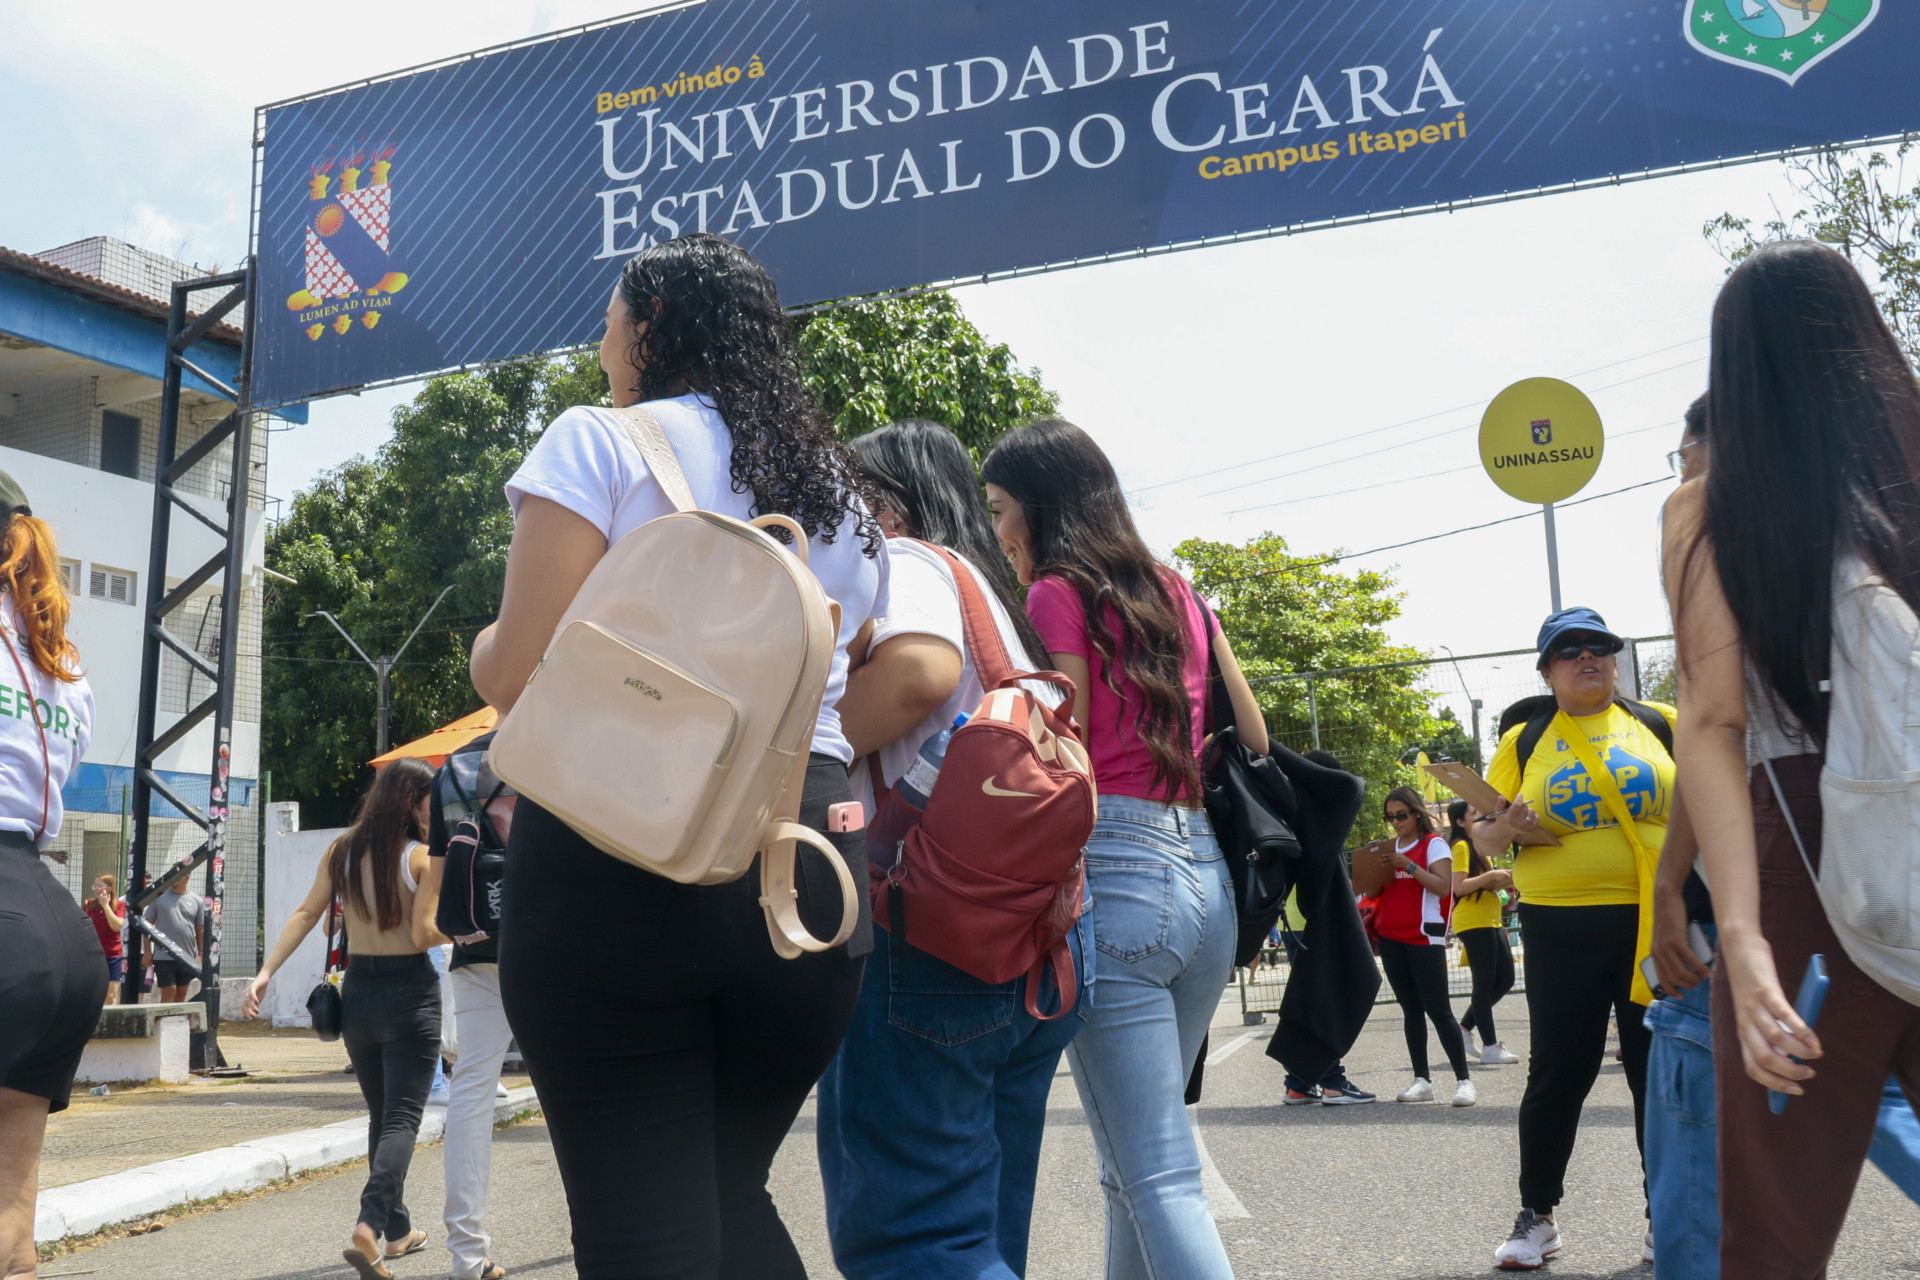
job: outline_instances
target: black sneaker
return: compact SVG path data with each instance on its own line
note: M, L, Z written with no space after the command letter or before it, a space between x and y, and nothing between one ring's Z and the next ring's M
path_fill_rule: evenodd
M1333 1082L1323 1082L1321 1089L1321 1105L1333 1106L1372 1103L1377 1101L1377 1096L1359 1089L1347 1077L1343 1075Z
M1283 1104L1289 1106L1313 1104L1322 1101L1322 1090L1317 1087L1310 1087L1304 1090L1296 1089L1290 1084L1286 1087L1283 1099Z

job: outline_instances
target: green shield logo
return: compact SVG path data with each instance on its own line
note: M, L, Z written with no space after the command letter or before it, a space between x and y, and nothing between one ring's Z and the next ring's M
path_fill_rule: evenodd
M1769 74L1791 85L1806 72L1867 29L1879 12L1881 0L1690 0L1685 7L1687 40L1707 57Z

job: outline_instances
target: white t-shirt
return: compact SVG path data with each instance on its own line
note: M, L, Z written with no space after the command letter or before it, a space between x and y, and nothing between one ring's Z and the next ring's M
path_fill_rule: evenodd
M622 423L610 410L578 406L558 416L504 487L515 514L527 494L550 500L585 518L603 533L610 545L646 522L671 513L673 508ZM888 561L884 546L877 557L866 556L855 518L850 512L830 545L811 539L808 563L828 596L842 607L840 632L811 750L851 763L853 753L842 732L837 704L845 688L848 666L847 646L867 620L888 606ZM752 494L734 492L730 473L731 433L717 409L696 394L646 403L670 443L699 508L745 520L751 517Z
M938 553L911 539L890 539L888 545L891 558L890 611L876 621L868 652L877 652L886 641L905 635L926 635L946 640L959 650L963 664L957 688L942 706L912 731L878 751L883 777L892 786L911 764L921 745L962 714L973 714L986 693L966 645L959 596L951 566ZM1000 601L968 564L967 569L981 589L1015 669L1030 671L1047 664L1033 662ZM856 791L869 817L876 811L868 767L855 770ZM1029 680L1022 685L1051 706L1058 706L1064 695L1055 685Z
M84 677L71 683L54 680L35 666L20 631L11 595L0 598L0 624L26 672L30 697L21 696L19 666L0 648L0 829L37 835L37 847L44 850L60 832L64 811L60 790L83 756L91 738L94 710L91 689ZM45 727L45 760L35 716ZM41 831L43 794L45 803L45 831Z

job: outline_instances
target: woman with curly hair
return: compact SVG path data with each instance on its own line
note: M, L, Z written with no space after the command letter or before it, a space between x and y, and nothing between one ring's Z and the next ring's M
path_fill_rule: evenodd
M769 1167L796 1114L835 1052L854 1009L872 930L866 918L844 946L786 961L775 955L758 900L758 871L718 886L680 885L602 853L551 813L523 797L510 836L505 890L513 921L500 940L501 993L545 1112L571 1212L576 1270L581 1277L727 1277L804 1280L806 1273L766 1188ZM643 402L664 431L699 508L744 519L772 512L791 516L809 535L809 567L843 613L798 819L825 832L828 806L853 799L846 770L853 758L836 707L847 683L849 641L887 605L887 563L879 531L860 499L849 457L800 379L774 284L752 257L719 237L693 234L654 246L625 263L607 308L601 358L618 408ZM476 639L470 663L475 689L502 713L513 705L581 584L614 541L674 508L615 413L581 406L557 417L505 488L516 517L499 619ZM817 934L829 936L843 909L832 873L802 852L800 913ZM863 832L829 833L859 885L867 880ZM605 929L583 904L617 904L622 929Z
M1087 433L1065 420L1045 420L1010 434L996 446L981 468L997 535L1019 581L1030 586L1026 606L1051 660L1076 685L1073 713L1087 743L1099 794L1098 821L1085 852L1096 951L1094 999L1079 1008L1087 1023L1066 1052L1098 1149L1107 1214L1106 1275L1111 1280L1146 1276L1230 1280L1232 1271L1202 1188L1200 1157L1184 1104L1185 1083L1231 970L1237 931L1226 862L1202 804L1199 764L1211 654L1218 659L1245 744L1259 753L1269 750L1264 720L1224 634L1188 582L1156 561L1135 526L1110 461Z

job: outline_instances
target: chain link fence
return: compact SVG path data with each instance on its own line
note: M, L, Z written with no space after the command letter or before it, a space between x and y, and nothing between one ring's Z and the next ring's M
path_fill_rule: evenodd
M1245 1025L1259 1025L1267 1015L1278 1013L1290 971L1287 954L1282 947L1272 946L1262 949L1256 965L1236 970L1234 975ZM1465 1000L1471 995L1472 976L1464 961L1464 952L1457 939L1449 937L1447 960L1448 992L1450 997ZM1524 951L1517 926L1507 926L1515 960L1516 982L1512 993L1519 994L1526 990ZM1394 1003L1393 993L1385 983L1383 970L1382 984L1376 997L1376 1004Z
M1293 681L1305 695L1288 699L1288 709L1270 718L1270 735L1295 751L1324 750L1345 760L1378 748L1380 727L1374 718L1335 710L1364 700L1353 697L1383 672L1413 670L1415 688L1427 697L1435 714L1449 709L1463 731L1453 756L1484 772L1498 745L1498 717L1514 701L1549 692L1536 667L1538 652L1531 648L1462 656L1452 655L1407 662L1270 676L1252 682L1261 685ZM1620 691L1627 697L1672 703L1675 698L1673 637L1667 635L1630 639L1620 658ZM1262 950L1257 966L1235 972L1243 1013L1250 1024L1278 1010L1290 970L1285 950L1275 945ZM1449 994L1462 1000L1471 994L1471 973L1462 965L1460 944L1450 938L1448 960ZM1524 949L1516 926L1511 931L1517 973L1515 992L1525 991ZM1410 763L1424 743L1405 743L1402 759ZM1392 1003L1392 993L1383 983L1377 1002Z

